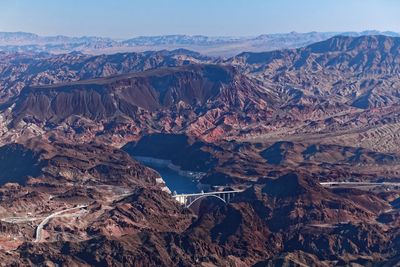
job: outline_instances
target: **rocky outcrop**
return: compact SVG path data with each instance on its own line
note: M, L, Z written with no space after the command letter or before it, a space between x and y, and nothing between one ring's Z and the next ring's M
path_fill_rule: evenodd
M222 64L199 64L206 59L197 54L182 51L90 57L76 53L58 56L40 55L35 60L28 55L1 54L0 74L9 77L1 82L3 98L0 108L0 149L2 185L0 191L0 258L5 265L66 265L233 266L313 265L318 266L396 264L399 258L399 194L396 185L361 186L356 188L321 185L320 181L337 181L368 182L397 181L400 173L398 148L398 111L396 86L398 82L398 39L379 36L365 37L336 37L304 48L256 54L244 53ZM200 182L216 186L215 190L247 189L227 204L209 199L197 202L201 210L196 214L182 206L162 190L165 186L157 173L134 160L129 154L168 160L185 170L207 172ZM35 243L37 225L42 226L39 241Z
M139 73L61 85L34 87L26 87L16 99L9 103L9 108L4 110L4 116L9 122L8 127L20 132L28 125L34 125L46 132L55 131L69 139L74 139L78 141L103 138L104 142L114 142L112 138L120 137L119 142L123 142L123 137L129 140L136 139L143 133L150 132L184 132L209 140L218 140L242 127L258 120L258 116L268 113L273 104L273 96L263 90L255 82L240 74L232 67L212 65L191 65L182 67L153 70Z
M114 75L142 71L155 68L171 66L179 66L191 63L200 62L206 62L212 59L194 52L183 50L165 51L136 53L122 53L118 54L93 56L75 52L67 54L53 55L46 53L40 53L36 54L28 53L0 53L0 74L1 104L18 95L21 89L27 86L36 85L45 85L70 82L79 80L111 76Z

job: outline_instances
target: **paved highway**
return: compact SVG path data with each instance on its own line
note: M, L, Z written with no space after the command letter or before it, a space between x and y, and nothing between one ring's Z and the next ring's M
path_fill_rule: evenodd
M40 242L42 238L42 232L44 225L45 225L53 218L59 217L63 217L63 214L70 211L78 209L86 208L88 206L86 205L81 205L74 207L59 211L51 214L45 218L44 219L37 227L36 230L36 237L35 242Z
M321 182L320 184L324 186L340 185L344 185L361 186L400 186L400 183L392 182Z

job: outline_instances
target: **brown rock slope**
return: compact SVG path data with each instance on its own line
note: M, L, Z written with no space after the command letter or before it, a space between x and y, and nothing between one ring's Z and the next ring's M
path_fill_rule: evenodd
M397 153L383 153L372 151L368 149L339 145L317 144L302 142L281 141L277 142L253 143L229 141L223 141L208 143L193 137L181 134L152 134L144 136L137 141L126 144L122 149L126 151L131 155L157 158L169 160L174 164L179 166L184 170L206 172L200 183L218 186L238 185L256 181L261 177L275 178L288 173L293 173L303 174L320 182L333 181L389 181L396 182L400 173L399 166L400 158Z
M121 138L126 140L133 139L146 132L185 132L211 140L223 138L227 133L231 134L269 114L273 104L273 96L264 90L254 81L240 74L232 67L212 65L190 65L188 66L153 70L139 73L94 80L85 81L62 85L24 88L14 104L4 111L4 116L8 122L8 127L16 132L11 138L30 131L33 136L35 130L47 132L51 131L68 139L86 140L101 139L106 143L115 140L122 142ZM4 136L11 134L4 131Z
M122 53L111 55L104 55L94 56L75 52L68 54L53 55L45 53L0 53L0 88L1 96L0 103L4 103L10 98L17 96L23 87L31 85L44 85L75 81L100 77L105 77L113 75L134 72L138 72L150 69L169 66L178 66L198 62L206 62L212 60L195 52L182 49L172 51L159 51L139 53Z
M18 249L18 253L24 258L25 262L39 264L46 263L96 265L147 265L180 266L200 265L265 266L282 262L321 266L329 266L333 265L391 263L398 255L395 235L399 235L397 226L378 222L377 218L388 205L373 194L361 191L346 195L327 190L307 178L292 174L258 184L246 191L230 204L216 208L212 211L203 214L184 231L171 232L172 227L162 222L177 220L177 213L173 212L166 213L160 210L161 202L151 216L164 217L162 221L155 221L146 227L138 227L138 223L126 218L140 218L152 204L155 196L146 196L150 206L144 203L141 212L135 195L121 201L117 206L122 205L127 207L118 212L105 213L110 219L98 218L92 228L103 227L113 218L114 229L119 228L136 227L135 231L125 231L124 235L111 235L104 232L97 237L81 242L59 242L36 244L25 244ZM116 220L117 214L125 220ZM165 205L174 205L167 201Z
M121 136L135 141L143 132L184 132L211 141L219 139L274 140L302 140L309 139L330 144L342 143L348 146L360 146L383 152L397 152L399 120L398 92L399 80L399 38L384 36L367 36L355 37L337 36L327 40L297 49L257 53L243 53L223 62L224 66L214 66L212 70L209 65L173 67L211 61L190 51L156 52L89 57L78 54L55 56L42 55L32 62L29 55L4 55L3 77L12 77L10 83L4 84L2 92L14 90L12 103L6 96L1 107L3 125L10 125L15 132L10 135L5 127L0 128L1 140L16 141L21 134L25 137L44 133L57 126L64 129L57 134L83 141L92 140L94 136L104 137L102 141L122 145ZM171 68L132 75L96 80L89 79L162 67ZM38 81L40 75L51 78ZM238 70L233 71L230 65L234 65ZM24 118L25 124L17 124ZM11 106L15 102L19 104L15 107Z
M273 120L266 126L259 128L260 132L264 132L264 138L289 139L306 139L305 134L312 135L314 140L330 143L343 143L350 146L357 145L370 148L374 150L396 152L398 138L397 134L398 124L398 100L400 49L400 38L395 38L383 36L369 36L353 37L337 36L322 42L316 43L303 48L260 53L243 53L227 61L239 67L245 72L263 81L266 88L278 92L283 103L280 107L281 111L273 117L280 120Z

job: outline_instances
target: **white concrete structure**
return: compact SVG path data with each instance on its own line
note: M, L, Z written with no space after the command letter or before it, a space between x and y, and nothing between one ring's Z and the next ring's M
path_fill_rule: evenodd
M190 207L193 203L199 200L207 197L211 197L216 198L220 200L225 203L229 203L232 198L237 194L242 192L245 190L236 190L234 191L220 191L203 193L185 194L178 194L171 196L178 202L186 207Z

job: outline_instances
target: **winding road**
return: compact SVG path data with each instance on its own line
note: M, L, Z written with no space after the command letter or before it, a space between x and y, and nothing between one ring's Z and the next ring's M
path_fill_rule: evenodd
M320 184L324 186L342 185L359 186L400 186L400 183L392 182L321 182Z
M29 221L42 220L36 229L35 234L35 238L34 242L41 242L43 233L43 228L51 219L59 217L66 217L77 216L76 213L69 214L65 214L65 213L85 208L89 205L82 204L77 206L58 211L51 214L44 218L42 217L14 217L4 218L0 220L11 223L18 223L25 222ZM329 187L332 186L345 186L356 187L361 186L359 187L368 186L396 186L400 187L400 182L320 182L321 185ZM127 193L120 196L124 197L132 193ZM175 198L180 196L178 194ZM201 194L207 194L206 192Z
M36 230L36 237L35 242L40 242L42 238L42 231L44 226L53 218L59 217L63 217L63 214L70 211L78 209L86 208L88 206L86 205L81 205L74 207L59 211L51 214L45 218L43 220L37 227Z

